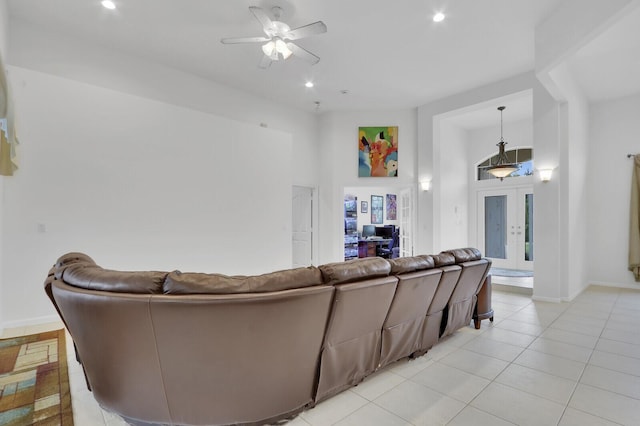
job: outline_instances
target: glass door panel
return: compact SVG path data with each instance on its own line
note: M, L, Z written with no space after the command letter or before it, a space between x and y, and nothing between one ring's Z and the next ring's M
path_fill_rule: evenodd
M507 195L498 195L496 196L486 196L484 199L484 209L485 225L484 234L485 238L484 251L486 257L498 259L507 259L507 255L506 251L507 245L507 223L506 219L507 213Z

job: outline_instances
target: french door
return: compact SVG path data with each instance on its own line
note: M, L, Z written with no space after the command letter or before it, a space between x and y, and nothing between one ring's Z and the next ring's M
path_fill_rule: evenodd
M527 270L533 270L533 250L534 246L533 235L533 187L528 187L513 189L507 189L483 190L478 192L478 241L483 250L484 256L492 259L494 267L501 268Z

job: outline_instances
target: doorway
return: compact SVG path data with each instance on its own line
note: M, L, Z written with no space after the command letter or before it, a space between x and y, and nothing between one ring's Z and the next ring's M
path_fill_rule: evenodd
M534 259L533 220L533 186L519 188L484 190L478 191L477 205L478 217L478 241L483 250L485 256L492 259L493 267L514 270L532 271Z

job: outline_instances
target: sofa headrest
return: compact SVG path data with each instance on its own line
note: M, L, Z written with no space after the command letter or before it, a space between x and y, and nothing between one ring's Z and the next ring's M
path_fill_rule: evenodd
M77 252L73 252L60 256L50 271L55 277L55 279L61 279L64 271L67 267L73 264L96 265L95 261L92 258L85 254Z
M461 263L478 260L482 259L482 254L478 249L474 248L461 248L457 249L447 250L445 252L450 254L454 256L456 263Z
M179 271L170 272L166 278L163 290L165 294L222 294L268 292L307 287L322 284L322 275L318 268L310 266L253 276L229 276L221 274L189 273L183 273Z
M388 261L382 258L374 257L358 259L343 262L331 263L319 266L325 283L332 285L359 281L363 279L388 276L391 270L391 266Z
M144 271L131 272L107 270L93 264L77 262L66 266L62 271L61 279L66 283L73 286L91 290L117 292L118 293L133 293L144 294L161 293L163 283L167 274L166 272Z
M450 265L455 265L456 261L455 257L451 254L447 252L440 252L442 253L436 255L432 255L432 257L434 261L436 267L438 267Z
M434 267L434 261L432 257L428 255L423 255L421 256L396 258L387 260L391 266L391 274L401 274L424 269L429 269Z

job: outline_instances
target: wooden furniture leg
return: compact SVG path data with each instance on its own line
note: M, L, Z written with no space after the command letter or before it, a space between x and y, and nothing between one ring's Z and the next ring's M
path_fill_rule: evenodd
M483 284L477 295L477 301L473 316L475 328L480 330L481 324L481 320L488 319L493 323L494 312L491 303L491 275L487 275Z

